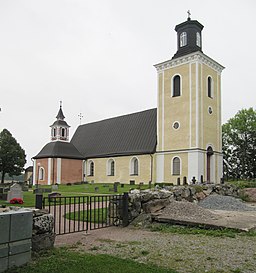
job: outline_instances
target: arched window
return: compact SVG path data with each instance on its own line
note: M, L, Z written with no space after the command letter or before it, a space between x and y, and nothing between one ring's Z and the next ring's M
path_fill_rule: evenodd
M52 131L52 136L55 137L56 137L56 128L53 128Z
M172 95L173 97L180 96L181 94L181 79L179 75L175 75L177 76L174 76L173 81L173 86Z
M208 96L209 98L213 98L213 82L211 77L209 76L207 80L207 86Z
M130 163L130 175L138 175L139 163L137 158L135 157L133 158L132 159Z
M186 32L182 32L180 35L180 47L186 46L187 44L187 33Z
M197 32L196 35L196 45L199 47L201 47L201 37L199 32Z
M65 137L66 133L66 129L65 128L61 128L61 136L64 137Z
M180 175L181 165L180 159L179 157L175 157L173 158L172 167L172 172L173 170L172 174L175 175Z
M94 176L94 163L95 162L91 161L89 163L89 176Z
M39 180L44 180L45 172L43 167L40 167L39 170L39 175L38 173L39 177Z
M107 168L107 175L110 176L114 176L115 174L115 161L113 159L109 159L108 161Z

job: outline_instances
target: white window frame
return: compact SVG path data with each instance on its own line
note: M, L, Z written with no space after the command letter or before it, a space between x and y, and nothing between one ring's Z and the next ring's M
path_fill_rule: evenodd
M181 97L182 95L182 78L181 74L179 74L177 73L173 75L171 79L171 97L175 98L177 97ZM180 95L178 96L174 96L174 78L177 76L181 77L180 78Z
M196 45L199 47L201 47L201 36L199 32L197 32L196 35Z
M213 99L214 97L214 84L213 77L210 75L208 75L206 79L206 85L207 89L206 87L206 93L207 97ZM208 81L209 77L211 80L211 96L208 96Z
M45 176L45 169L43 167L39 167L38 181L39 180L41 181L44 180Z
M114 159L113 158L109 158L111 159L108 159L107 164L107 176L115 176L116 170L116 163ZM112 175L111 170L111 163L114 162L114 172Z
M182 172L182 161L180 157L179 156L175 156L172 158L171 165L171 174L174 176L181 176ZM173 167L174 159L177 158L180 160L180 170L179 174L174 174L174 168Z
M182 32L180 35L180 47L183 47L187 45L187 33L186 32Z
M139 174L139 159L136 157L132 157L130 161L130 176L138 176ZM134 162L136 159L137 161L137 165L138 163L137 170L138 168L137 173L135 173Z
M95 172L95 164L93 160L90 160L88 163L88 176L94 176ZM94 164L93 169L94 170L92 175L91 170L91 164Z

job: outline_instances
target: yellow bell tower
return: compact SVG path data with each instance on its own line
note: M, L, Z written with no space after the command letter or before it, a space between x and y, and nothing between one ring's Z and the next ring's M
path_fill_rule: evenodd
M188 20L174 27L177 34L177 51L171 60L155 65L158 76L157 136L156 163L156 182L188 183L192 183L196 181L203 182L219 183L222 176L222 160L221 117L221 73L224 67L206 55L202 51L202 33L203 26L197 20L191 20L189 13Z

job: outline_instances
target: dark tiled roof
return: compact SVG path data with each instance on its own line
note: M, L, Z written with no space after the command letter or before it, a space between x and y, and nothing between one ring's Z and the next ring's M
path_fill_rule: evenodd
M65 127L70 127L67 123L66 121L62 120L56 120L50 127L60 126Z
M104 120L79 126L76 131L71 141L71 142L80 152L86 158L104 157L137 154L147 154L155 152L157 140L157 108L135 113L117 117Z
M58 119L64 120L65 118L64 114L63 113L61 105L60 108L56 117Z
M84 156L80 154L80 153L72 143L59 141L54 141L56 142L51 142L45 145L42 149L34 158L34 159L45 158L63 158L80 159L84 159Z

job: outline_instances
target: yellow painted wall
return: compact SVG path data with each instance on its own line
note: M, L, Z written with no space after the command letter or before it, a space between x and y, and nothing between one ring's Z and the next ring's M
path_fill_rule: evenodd
M93 160L94 164L94 176L86 176L86 181L98 183L112 183L117 182L124 183L128 183L132 180L135 180L136 185L141 182L148 183L152 180L151 175L151 162L153 161L150 155L138 155L138 156L127 156L107 158L101 158L91 159L87 160L87 173L89 173L89 169L88 162ZM135 157L139 160L139 170L138 175L130 175L130 160ZM115 162L115 175L111 176L107 175L107 163L109 159L113 159Z
M165 172L164 181L167 182L175 184L173 185L177 184L177 179L179 176L181 184L183 183L183 177L186 176L187 178L188 168L188 157L187 153L172 153L170 154L165 154L165 162L164 160L165 168ZM178 156L181 160L181 174L179 175L173 175L172 172L172 159Z

